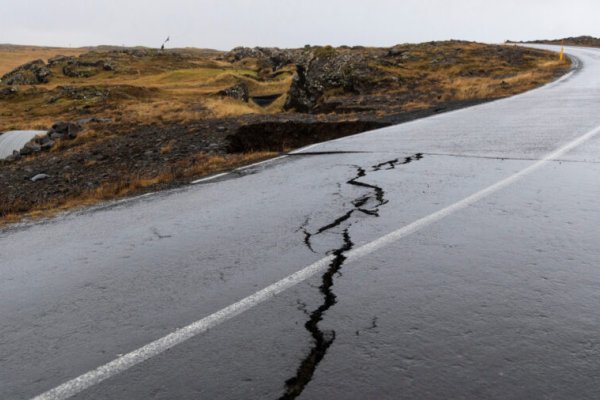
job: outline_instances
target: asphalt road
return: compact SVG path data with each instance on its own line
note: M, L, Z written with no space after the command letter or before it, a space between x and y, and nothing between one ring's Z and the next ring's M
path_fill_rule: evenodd
M600 397L600 97L600 50L567 48L580 62L580 68L560 81L519 96L318 145L298 154L179 189L67 215L45 223L28 224L0 231L0 399L60 399L339 399L596 399Z
M46 133L46 131L8 131L10 132L0 133L0 159L4 159L13 154L13 151L17 150L21 150L25 145L28 142L36 136L40 134Z

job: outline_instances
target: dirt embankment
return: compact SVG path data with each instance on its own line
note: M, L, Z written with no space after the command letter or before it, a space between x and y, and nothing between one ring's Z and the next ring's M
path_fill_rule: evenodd
M441 42L416 45L401 45L390 48L309 47L300 49L237 48L228 53L194 50L162 52L146 49L107 50L30 62L5 75L0 86L0 131L15 128L49 128L58 120L74 122L72 134L60 136L52 130L43 143L0 163L0 220L9 221L28 215L46 215L56 210L185 183L194 178L269 157L299 147L519 93L552 80L570 68L553 54L536 50L462 42ZM40 174L45 176L33 182L31 178Z

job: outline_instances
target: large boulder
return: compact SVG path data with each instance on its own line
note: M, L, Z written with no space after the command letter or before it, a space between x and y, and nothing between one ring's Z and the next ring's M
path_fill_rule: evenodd
M52 73L43 60L36 60L21 66L6 74L2 77L1 82L7 85L32 85L48 83L50 77Z
M360 54L346 52L338 53L333 48L319 48L313 51L313 56L307 63L296 65L296 71L284 106L286 110L293 109L300 112L308 112L317 111L323 96L327 90L337 89L343 93L359 93L369 85L368 77L371 76L366 58Z

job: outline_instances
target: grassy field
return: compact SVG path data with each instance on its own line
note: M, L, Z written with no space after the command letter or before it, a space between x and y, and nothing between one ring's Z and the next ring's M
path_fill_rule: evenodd
M58 55L73 57L47 65L49 74L45 83L12 84L0 83L0 132L13 129L49 129L56 121L75 121L86 118L107 119L110 123L86 125L75 140L58 140L49 151L32 154L10 162L0 162L0 223L14 221L26 216L35 217L51 215L57 211L164 187L274 156L287 146L285 137L271 148L250 148L235 154L228 151L228 138L243 125L268 121L285 126L294 121L294 132L302 132L302 124L321 123L320 130L307 130L316 141L330 134L328 123L393 121L395 117L420 110L432 110L441 106L491 100L523 92L548 82L570 68L569 60L561 62L556 54L529 49L452 41L401 45L390 48L307 48L265 54L248 51L246 56L200 49L159 50L118 48L68 49L0 45L0 76L31 60L41 59L45 62ZM315 109L304 112L284 109L294 89L296 64L281 60L288 57L307 58L308 80L314 79L306 89L318 88ZM47 172L52 178L33 184L22 171ZM244 86L248 98L228 95L224 91ZM271 104L261 106L252 98L270 96L275 100ZM356 132L351 123L347 134Z
M271 114L280 113L293 77L293 66L281 69L276 77L265 77L259 63L252 59L235 62L223 61L221 53L188 51L165 53L149 50L146 55L140 57L122 53L92 52L82 53L83 49L67 49L0 46L0 70L8 71L25 62L40 58L45 60L56 55L81 55L79 60L90 62L107 59L113 68L109 71L100 70L88 77L70 77L63 74L61 65L51 67L52 75L48 83L19 88L18 95L0 98L0 131L12 129L45 129L56 120L72 120L91 115L129 123L178 122L208 118L252 114ZM372 85L379 86L369 95L391 95L407 99L401 105L403 110L428 107L435 103L458 100L499 98L528 90L550 79L563 67L558 59L550 55L544 57L531 55L514 64L486 45L460 42L434 46L420 45L406 45L399 49L411 55L400 63L382 62L378 57L372 57L368 65ZM250 96L282 95L281 99L268 108L260 107L251 101L247 102L218 96L219 92L238 83L246 84ZM363 56L375 53L379 49L332 49L340 55ZM339 91L327 92L325 99L339 97ZM341 93L342 97L352 96L352 93ZM65 93L64 87L71 88L70 93Z

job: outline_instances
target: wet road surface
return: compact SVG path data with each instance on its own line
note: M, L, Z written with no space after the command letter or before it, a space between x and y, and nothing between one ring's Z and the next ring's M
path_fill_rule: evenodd
M563 80L520 96L315 146L302 153L189 187L75 213L44 223L30 224L0 231L0 364L0 399L30 399L168 335L184 331L192 324L320 261L323 267L277 294L210 328L81 390L69 385L75 399L361 399L598 398L600 303L600 206L600 50L568 48L580 61L580 68ZM413 230L374 249L373 242L418 221ZM526 170L561 147L566 150L534 169ZM45 398L68 398L57 391ZM586 140L564 147L586 134ZM500 181L508 184L486 192Z

